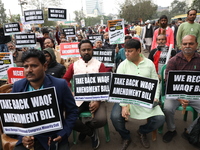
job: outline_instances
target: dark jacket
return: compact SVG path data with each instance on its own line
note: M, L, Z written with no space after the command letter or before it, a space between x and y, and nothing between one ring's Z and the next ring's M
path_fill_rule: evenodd
M48 150L48 137L50 137L55 134L58 135L59 135L62 137L62 141L60 142L68 142L68 138L73 128L75 122L78 116L78 112L77 107L75 103L75 101L68 86L66 81L64 79L60 79L53 77L49 75L46 75L43 84L43 88L54 87L55 87L58 103L61 117L63 126L63 129L57 131L45 133L33 136L41 143L41 145L46 149L44 150ZM24 79L17 81L14 83L12 91L14 93L27 91L28 85L29 85L29 81L25 78ZM22 142L22 136L19 136L19 141L18 139L17 145L21 144ZM64 109L66 113L67 114L65 120L64 117Z
M56 61L56 57L54 52L52 48L47 48L42 51L49 53L51 57L51 61L48 65L48 70L47 68L46 73L58 78L62 78L66 71L66 70L65 66L64 66Z

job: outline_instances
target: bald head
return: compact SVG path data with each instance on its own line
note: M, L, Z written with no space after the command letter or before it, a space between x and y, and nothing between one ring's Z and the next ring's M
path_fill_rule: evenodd
M184 36L182 40L181 49L184 55L190 56L194 56L192 55L196 52L198 45L196 36L192 35L188 35Z

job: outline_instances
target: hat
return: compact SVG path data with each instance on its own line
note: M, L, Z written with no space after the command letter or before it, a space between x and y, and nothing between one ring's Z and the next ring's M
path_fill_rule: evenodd
M148 20L144 23L150 23L150 20Z

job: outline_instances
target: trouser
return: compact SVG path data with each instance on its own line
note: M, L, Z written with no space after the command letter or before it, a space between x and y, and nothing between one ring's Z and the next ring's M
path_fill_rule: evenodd
M68 141L64 142L64 141L58 144L58 150L70 150ZM35 140L34 143L34 150L45 150L45 149L40 143L38 140ZM16 145L14 149L15 150L27 150L27 148L25 148L23 144L18 144L20 145Z
M79 118L77 119L73 129L81 133L85 134L89 136L92 136L93 132L93 129L99 128L104 126L107 122L107 118L106 107L105 102L101 102L100 106L99 107L94 114L94 118L93 118L89 121L84 124ZM79 108L79 114L85 111L89 111L89 102L84 102Z
M174 99L166 99L164 105L164 111L166 120L167 128L170 131L174 131L176 127L175 124L174 118L175 112L177 108L180 104L180 102L178 100ZM200 112L200 101L198 100L190 100L189 102L189 106L192 106L199 114ZM197 118L187 129L189 133L190 133L190 132L197 121L199 119Z
M126 129L125 124L125 118L123 118L121 113L122 107L117 103L115 103L112 109L111 114L111 119L112 123L115 128L116 131L120 133L121 138L125 140L130 139L130 131ZM142 134L147 134L159 128L163 124L165 120L165 116L161 115L157 115L157 116L150 117L145 125L141 125L139 128L139 132Z

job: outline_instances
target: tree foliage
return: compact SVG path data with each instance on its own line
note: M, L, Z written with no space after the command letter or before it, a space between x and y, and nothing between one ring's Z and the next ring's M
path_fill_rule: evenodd
M21 22L20 18L20 14L15 15L7 16L7 22Z
M156 13L157 7L158 6L151 2L151 0L133 0L135 1L129 0L125 0L125 2L124 3L120 5L120 12L119 14L120 18L124 18L126 21L131 22L141 20L145 21L149 19L152 19L153 14Z
M88 26L93 26L101 23L101 18L103 17L104 19L103 20L103 24L107 24L108 19L109 20L112 20L112 16L109 15L109 16L102 15L104 16L91 17L89 17L85 18L85 25Z
M0 1L0 24L3 25L1 24L6 23L6 12L5 14L6 9L4 7L4 2L3 4L1 0Z
M58 22L54 21L48 21L48 10L46 9L43 10L44 14L44 22L43 26L56 26L56 23Z
M75 20L79 26L80 24L81 26L81 20L85 18L85 13L84 15L83 11L76 11L78 10L74 11L75 16Z
M200 7L200 0L194 0L190 8L193 9L199 10L198 11L199 12L200 12L199 9Z
M181 1L175 0L171 3L171 8L170 6L171 11L170 12L171 16L177 16L175 15L185 14L186 13L188 8L187 7L185 1Z

